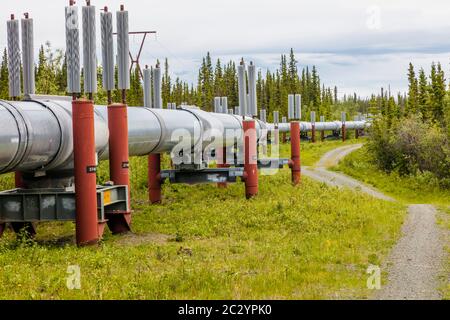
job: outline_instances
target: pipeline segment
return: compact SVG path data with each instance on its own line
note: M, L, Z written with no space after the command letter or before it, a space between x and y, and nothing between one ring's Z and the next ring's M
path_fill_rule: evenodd
M0 125L2 129L0 136L0 173L4 173L16 171L27 172L56 172L73 169L72 124L72 106L70 101L43 100L23 101L6 101L0 100ZM191 146L204 150L211 146L211 140L218 136L222 137L224 146L231 147L237 143L242 147L243 117L236 115L209 113L195 107L183 106L182 109L173 110L132 107L128 108L129 156L141 156L171 152L179 142L180 138L187 139ZM99 160L105 160L109 158L109 147L108 112L106 106L95 106L94 111L95 135L95 142L96 150ZM275 130L274 125L255 120L256 131L258 140L264 136L266 130ZM316 123L316 130L342 130L342 122L337 122ZM363 129L369 124L363 121L349 121L345 123L346 130ZM290 132L289 124L281 122L278 126L279 132ZM311 124L302 122L300 126L302 132L311 131Z

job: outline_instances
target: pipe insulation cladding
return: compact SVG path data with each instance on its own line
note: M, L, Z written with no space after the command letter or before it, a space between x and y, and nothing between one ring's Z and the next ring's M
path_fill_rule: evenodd
M66 35L66 50L67 72L67 89L68 93L81 93L80 58L79 29L78 8L74 6L69 6L65 8L65 13L66 21L65 19Z
M296 94L295 97L295 111L294 118L300 120L301 118L301 108L302 98L300 94Z
M20 48L19 21L14 19L13 15L11 20L7 21L7 36L8 58L9 87L9 97L21 97L21 77L20 73L21 67Z
M151 85L152 85L151 80L152 76L151 72L153 71L147 67L146 67L143 72L143 87L144 103L144 107L148 108L152 108L153 107L152 98L152 89Z
M315 122L315 131L341 131L343 122L339 121L335 121L331 122ZM367 121L354 121L348 122L348 121L344 123L347 129L365 129L370 127L371 123ZM312 126L311 122L300 122L300 132L312 132ZM286 133L290 131L290 127L289 123L282 122L278 126L279 132L286 132ZM274 124L267 123L267 127L268 131L276 129L275 128Z
M219 97L215 97L214 100L214 112L217 113L222 113L221 104L221 98Z
M288 96L288 119L290 120L294 120L295 118L295 110L294 112L295 106L295 96L291 94L289 95Z
M153 108L158 109L162 109L162 104L161 83L161 70L158 64L153 70L153 95L154 99L153 104Z
M128 11L122 10L116 12L117 26L117 54L118 76L118 89L122 90L126 90L130 89L130 73L129 40L129 24Z
M26 18L21 20L22 36L22 50L23 72L23 90L25 95L30 95L35 94L35 79L34 56L34 46L33 23L33 19L28 18L27 14Z
M256 79L256 67L251 61L248 67L248 84L249 104L248 108L249 110L248 115L252 117L257 117L258 115L257 100Z
M222 108L221 113L228 113L228 97L221 97L221 104Z
M115 67L114 60L114 53L113 30L113 20L112 13L107 11L103 11L100 16L101 24L101 36L102 58L102 64L103 78L102 76L103 86L104 90L111 91L115 89L114 68Z
M314 124L316 123L316 113L315 111L311 111L310 115L311 119L311 123Z
M0 100L0 126L2 130L0 134L0 173L16 171L27 172L59 172L73 169L72 105L70 101L53 101L49 100L29 101L6 101ZM180 143L180 139L189 144L189 150L195 147L205 151L220 136L225 146L232 147L238 140L238 144L242 145L242 117L234 115L209 113L194 107L186 106L182 109L170 110L133 107L128 107L129 141L129 156L143 156L153 153L163 153L170 152ZM94 113L96 150L99 160L105 160L109 158L108 144L109 138L107 106L95 106ZM267 126L263 122L256 120L257 136L259 140Z
M279 111L274 111L273 114L273 120L274 126L278 126L279 122Z
M97 66L96 43L96 31L95 6L82 6L82 14L83 42L83 61L84 83L84 92L87 93L92 93L92 94L97 92Z
M260 120L265 123L267 122L267 116L266 109L261 109L260 112Z
M239 64L237 68L238 74L238 94L240 111L240 115L244 116L248 115L247 106L247 93L246 84L245 77L246 79L245 72L245 65L243 61L242 61L240 65Z

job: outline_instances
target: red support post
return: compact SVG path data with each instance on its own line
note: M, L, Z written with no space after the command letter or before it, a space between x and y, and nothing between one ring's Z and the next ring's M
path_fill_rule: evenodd
M226 155L227 151L226 147L220 148L220 147L216 150L217 166L219 168L228 168L229 166L227 163L227 159ZM218 183L218 187L221 188L227 188L228 186L229 185L225 182L220 182L222 183Z
M284 145L287 141L287 135L284 131L282 134L282 142Z
M25 187L24 185L23 176L21 172L15 172L15 188L16 188L20 189Z
M320 131L321 141L322 143L325 139L325 131L321 130L323 131Z
M247 120L243 121L244 137L244 175L246 195L247 199L252 198L258 194L258 177L257 154L257 139L255 125L255 120Z
M289 165L291 169L292 175L292 184L296 185L300 184L301 180L301 164L300 147L301 149L300 142L300 122L291 122L291 159Z
M160 203L162 202L161 191L161 177L160 173L161 169L161 154L150 154L148 158L148 181L149 195L149 199L152 204Z
M76 203L76 242L80 246L96 244L100 238L99 233L99 225L97 209L96 174L97 165L96 160L95 135L94 132L94 109L93 102L88 100L76 100L72 102L73 139L74 149L74 165L75 181Z
M346 126L344 122L342 125L342 141L345 142L346 140Z
M124 104L113 104L108 106L109 147L110 175L110 180L114 182L114 185L124 185L128 187L128 198L131 203L131 197L129 173L129 155L128 132L128 127L127 106ZM113 234L125 233L131 231L130 225L131 221L131 209L129 206L127 212L117 212L107 213L108 225Z
M312 123L311 126L312 126L312 130L311 131L312 135L311 139L312 143L315 143L316 141L316 131L315 124Z

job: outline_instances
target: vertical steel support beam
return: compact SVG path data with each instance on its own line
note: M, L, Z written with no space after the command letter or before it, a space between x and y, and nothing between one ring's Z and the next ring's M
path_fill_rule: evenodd
M21 189L19 188L25 188L24 182L23 180L23 176L21 172L15 172L15 188Z
M345 123L342 123L342 141L345 142L346 140L346 127Z
M222 147L224 148L219 148L216 150L217 166L219 168L227 168L231 167L227 164L227 151L226 147ZM221 182L223 183L218 183L218 187L221 188L227 188L228 186L229 185L225 182L226 183Z
M323 129L320 133L321 138L321 142L323 142L325 139L325 132Z
M244 159L244 175L246 195L247 199L255 197L258 193L258 177L257 154L257 139L255 125L255 120L247 120L243 121L245 158Z
M282 135L282 142L284 145L287 141L287 136L286 132L283 132Z
M18 234L22 232L25 232L24 236L31 238L35 237L36 233L36 229L32 222L12 222L11 225L15 233ZM15 188L22 189L26 187L23 178L23 174L20 172L15 172ZM2 232L0 229L0 237ZM1 230L1 225L0 228Z
M76 242L80 246L96 244L100 238L99 231L97 208L96 179L96 169L97 165L96 160L95 137L94 132L94 109L92 101L84 100L77 100L72 103L73 136L74 152L74 165L75 181L76 203Z
M131 197L129 173L129 156L128 133L128 127L127 106L124 104L113 104L108 106L108 124L110 136L109 141L110 180L114 182L115 185L124 185L128 186L128 198L131 203ZM131 209L129 206L127 212L108 215L108 226L114 235L131 231L130 225L131 221Z
M359 139L359 129L355 129L355 139Z
M148 177L149 199L152 204L162 203L161 190L161 174L160 176L161 168L161 154L150 154L148 158Z
M291 169L292 175L292 184L296 185L300 184L301 180L301 168L300 145L300 122L291 122L291 159L289 165Z
M314 123L312 123L311 126L312 126L311 135L312 135L311 138L311 142L314 143L316 142L316 128Z

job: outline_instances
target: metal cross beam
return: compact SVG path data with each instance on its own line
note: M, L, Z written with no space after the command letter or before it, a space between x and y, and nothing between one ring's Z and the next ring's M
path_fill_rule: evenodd
M139 50L137 55L135 59L130 51L129 53L131 61L130 69L130 73L135 63L139 71L141 78L143 78L143 74L142 70L140 66L140 57L148 34L155 34L158 32L154 31L138 31L134 32L129 32L129 35L143 35L143 36ZM118 33L114 33L115 36Z

